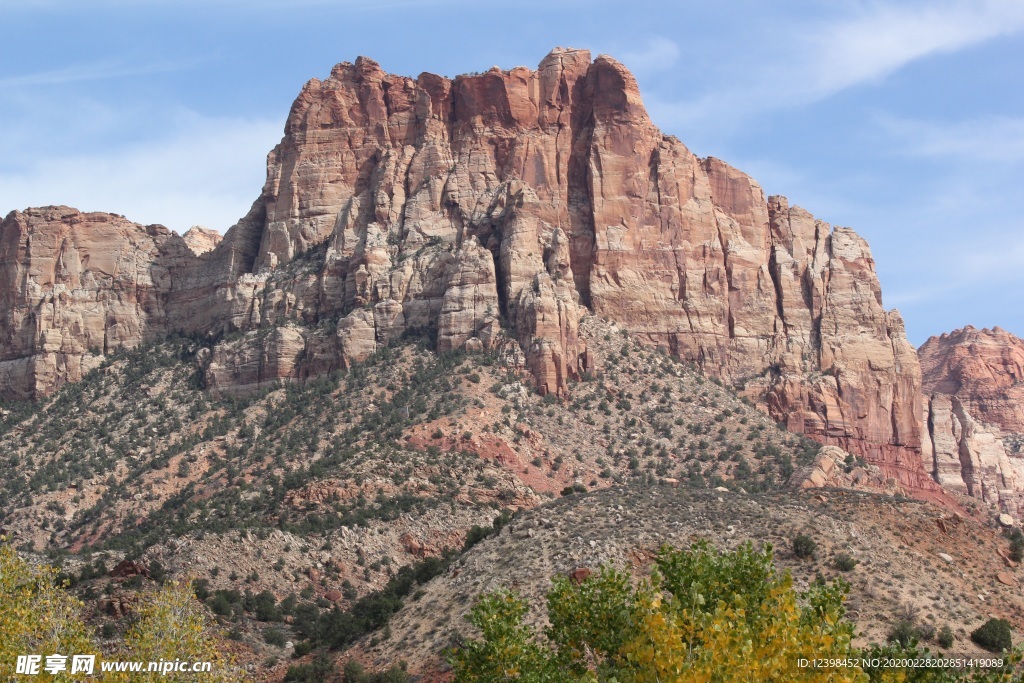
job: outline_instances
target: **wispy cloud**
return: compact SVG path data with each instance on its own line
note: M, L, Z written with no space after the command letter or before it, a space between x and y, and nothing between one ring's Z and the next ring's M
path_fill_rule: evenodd
M635 73L646 73L663 71L674 67L680 56L681 52L677 43L661 36L653 36L642 47L620 50L614 53L615 57Z
M765 29L781 31L773 40L755 41L761 49L752 52L739 46L731 67L734 77L725 80L734 85L709 91L693 99L680 101L651 98L650 109L677 125L735 120L761 111L811 104L854 86L878 81L916 60L940 53L952 52L1001 36L1024 31L1024 4L1018 0L948 0L944 2L908 3L861 2L841 5L848 10L827 20L789 21L782 27L775 25ZM762 48L768 43L775 49L766 52Z
M0 212L48 204L68 204L84 210L107 211L122 214L140 223L161 223L182 232L196 223L224 231L245 213L263 185L266 155L282 136L280 121L218 119L189 115L164 136L117 150L101 150L69 156L53 155L33 160L25 167L0 173Z
M878 120L880 127L892 138L897 151L915 156L930 157L955 157L960 160L970 160L986 163L1024 163L1024 118L1008 117L994 117L950 123L914 120L880 116Z
M954 51L1002 35L1012 34L1024 28L1024 4L1016 0L963 0L952 2L931 2L917 5L872 3L863 5L851 16L832 24L821 25L804 44L810 51L804 55L806 81L798 86L805 97L814 98L826 96L844 88L883 77L915 60L937 53Z
M63 84L86 81L174 72L194 67L199 61L177 62L165 61L145 63L132 63L121 60L113 60L78 64L58 69L28 74L0 77L0 89Z

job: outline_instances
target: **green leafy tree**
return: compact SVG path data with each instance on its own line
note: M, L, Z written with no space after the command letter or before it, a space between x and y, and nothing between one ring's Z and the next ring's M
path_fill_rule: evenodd
M0 544L0 679L5 680L14 674L18 655L91 654L99 651L82 619L82 603L62 589L56 580L57 572L54 568L32 566L19 557L10 545ZM42 673L37 680L71 680L68 676Z
M653 575L634 588L627 574L605 567L578 586L565 577L557 578L548 596L548 626L543 639L522 623L527 605L511 593L495 593L479 599L470 619L482 632L482 640L469 642L451 655L457 681L601 681L629 683L736 680L765 681L868 681L859 669L823 670L797 666L800 657L842 657L852 654L852 626L842 619L847 584L817 585L803 595L794 591L790 576L775 571L770 547L758 552L749 542L733 552L721 553L703 541L684 551L663 548L656 559Z
M967 673L935 668L862 670L857 667L816 668L800 665L800 660L858 658L862 655L914 659L932 656L913 642L877 647L864 654L852 645L853 625L844 618L844 601L850 587L840 579L830 584L819 581L803 594L794 590L789 573L774 570L771 546L757 551L749 542L730 552L721 552L702 541L685 550L661 548L651 576L634 586L628 575L606 566L577 585L565 577L556 578L547 597L548 626L542 634L523 623L529 606L513 593L504 590L479 597L469 619L480 631L482 638L468 641L449 655L457 683L497 683L507 681L535 683L681 683L723 681L801 681L915 683L943 683L947 681L1010 681L1021 654L1011 653L1005 669Z
M57 570L52 567L29 565L8 545L0 544L0 680L6 680L15 670L18 655L83 654L99 654L94 674L89 680L109 682L163 681L196 680L195 673L101 672L98 660L103 658L142 661L170 661L211 662L211 672L202 674L203 680L224 683L237 680L234 670L219 652L215 639L209 635L207 621L190 585L171 582L141 602L137 612L137 620L116 652L104 657L82 616L83 604L56 582ZM41 681L81 681L82 675L63 671L53 675L43 672L35 678Z

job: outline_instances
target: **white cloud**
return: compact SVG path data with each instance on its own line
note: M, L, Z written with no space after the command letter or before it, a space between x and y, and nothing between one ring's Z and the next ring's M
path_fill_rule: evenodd
M6 214L9 210L52 204L64 204L88 211L106 211L125 215L130 219L144 224L161 223L181 232L198 223L223 231L245 214L261 190L265 177L265 156L281 138L282 127L279 121L202 118L193 114L177 125L169 135L114 150L103 150L66 156L55 154L31 160L24 167L0 173L0 209Z
M802 21L794 19L765 27L773 34L751 42L755 51L737 45L728 68L732 76L719 77L716 82L730 82L732 86L713 90L688 101L670 101L656 97L648 98L649 110L676 126L737 120L762 111L804 105L819 101L850 87L878 81L910 63L934 54L956 51L985 41L1024 30L1024 3L1019 0L948 0L944 2L908 3L858 2L841 6L854 9L825 21Z
M28 74L0 78L0 89L66 84L66 83L155 74L176 71L194 66L197 62L156 62L135 64L121 60L108 60L74 65L64 68Z
M639 48L621 50L613 53L617 60L635 73L645 73L661 71L673 67L680 57L680 48L675 42L660 36L655 36L648 40L646 44Z
M797 85L805 97L820 98L854 85L884 77L912 61L936 53L954 51L991 38L1016 32L1024 28L1024 4L1016 0L971 0L955 2L935 2L909 7L904 4L867 3L854 16L830 25L821 26L805 43L805 82Z
M879 116L879 124L885 132L892 136L899 151L916 156L931 157L953 157L987 163L1024 163L1024 118L1006 117L992 117L946 124L942 123Z

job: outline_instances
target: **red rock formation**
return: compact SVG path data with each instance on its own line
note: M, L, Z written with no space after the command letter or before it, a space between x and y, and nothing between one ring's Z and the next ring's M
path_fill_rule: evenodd
M999 328L981 330L969 326L951 333L931 338L918 350L926 395L923 413L927 429L923 452L925 467L944 488L987 502L1001 510L1019 516L1024 508L1024 456L1020 452L1020 437L1024 432L1024 341Z
M181 238L159 225L143 227L113 214L83 213L68 207L49 207L10 213L0 224L0 393L25 399L42 395L98 366L104 354L122 347L134 347L149 335L166 333L166 309L173 265L190 253Z
M533 71L522 67L448 79L425 73L415 79L386 74L370 59L337 65L328 79L307 82L290 111L283 141L269 154L267 183L249 214L211 252L162 265L175 285L150 306L136 306L141 337L163 329L217 333L298 323L256 349L256 334L219 346L208 360L210 385L227 390L320 373L360 360L405 330L437 328L440 348L489 349L499 341L504 320L541 392L566 393L570 380L596 368L577 329L580 317L589 311L619 321L642 339L661 346L756 397L777 420L868 459L907 488L937 488L920 464L920 373L916 354L906 341L899 315L884 309L868 245L849 229L833 229L778 197L768 199L754 180L715 158L701 159L651 123L632 75L613 59L558 48ZM15 294L2 301L4 334L24 334L25 324L7 325L12 310L38 305L22 284L24 229L4 223L0 275ZM36 333L4 356L16 364L49 348ZM51 390L61 380L42 378L33 385L39 393ZM167 258L155 244L147 248L155 265ZM56 328L78 340L78 334L62 322Z
M924 391L929 394L938 393L954 396L969 410L974 419L989 425L996 425L1005 432L1024 433L1024 341L999 327L979 330L971 326L928 339L918 351L922 369Z

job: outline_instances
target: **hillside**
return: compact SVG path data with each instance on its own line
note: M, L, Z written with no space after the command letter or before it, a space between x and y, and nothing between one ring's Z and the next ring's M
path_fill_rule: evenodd
M197 226L184 236L120 216L53 206L11 212L0 224L0 532L31 563L54 563L87 607L82 618L109 646L128 629L140 597L167 580L189 581L249 680L279 681L318 654L384 669L402 662L422 681L446 675L441 650L470 634L462 620L478 593L507 585L530 597L535 610L552 576L609 562L643 574L659 544L770 542L800 587L820 576L842 575L853 584L849 606L864 643L883 640L902 617L929 643L942 625L954 632L953 654L981 654L967 634L991 615L1024 630L1018 563L1010 558L1010 530L1024 513L1020 434L988 425L1018 415L1020 340L977 341L989 331L960 331L913 351L896 310L886 311L870 248L852 229L825 224L717 158L699 158L649 120L633 75L612 58L559 47L533 70L522 67L456 77L392 75L362 56L306 83L292 106L281 143L269 154L267 181L248 214L222 236ZM797 559L790 548L797 533L818 543L816 558Z
M677 489L657 484L652 487L613 488L550 502L519 517L496 538L486 540L455 563L449 572L427 584L422 594L392 619L388 637L360 643L356 655L379 665L405 659L428 679L447 668L438 655L439 647L453 646L474 633L465 618L477 594L508 587L530 598L532 621L540 618L551 576L610 563L639 575L649 573L651 561L662 543L683 548L702 538L721 548L734 548L746 541L773 544L777 565L792 571L797 588L806 589L817 576L846 579L853 587L847 605L862 642L883 642L900 619L908 619L932 633L948 625L957 636L950 653L983 657L985 652L969 641L968 634L990 616L1008 619L1019 628L1024 618L1024 601L1014 572L1008 572L999 553L1006 547L987 526L924 503L863 492L832 489L796 495ZM792 541L799 534L807 534L818 544L814 559L800 559L793 554ZM858 564L845 572L837 568L838 556L851 556Z
M495 350L511 345L540 392L566 395L570 383L599 370L601 361L579 335L579 319L592 314L617 322L650 347L659 347L743 392L788 428L863 457L906 487L932 493L939 488L921 465L920 368L897 311L886 311L869 246L852 229L827 224L781 197L767 197L754 179L716 158L699 158L650 119L630 70L612 58L558 47L533 70L523 67L449 78L387 74L370 58L337 64L327 78L307 81L292 106L281 142L268 154L267 179L250 211L209 251L159 225L140 226L118 215L51 206L11 212L0 224L0 396L37 400L82 377L112 354L176 334L220 340L203 358L206 385L220 393L249 394L284 379L305 380L349 368L411 331L436 329L439 350Z
M195 360L210 343L180 337L121 354L36 406L23 403L5 414L0 446L9 473L2 487L2 525L19 548L47 554L70 574L84 576L83 595L121 594L123 581L101 578L122 560L140 561L168 576L207 580L209 590L270 591L278 602L292 595L319 606L344 605L387 585L399 568L462 547L472 526L488 526L499 511L530 509L574 486L581 490L661 481L695 490L721 485L752 491L777 489L817 454L817 445L781 430L748 402L668 356L637 344L621 326L587 317L580 328L589 346L606 359L607 373L575 383L571 400L538 395L496 355L429 351L429 339L404 341L379 351L366 362L328 378L279 386L243 397L216 398L201 387L203 375ZM247 614L237 627L256 651L278 652L258 639L263 626Z

